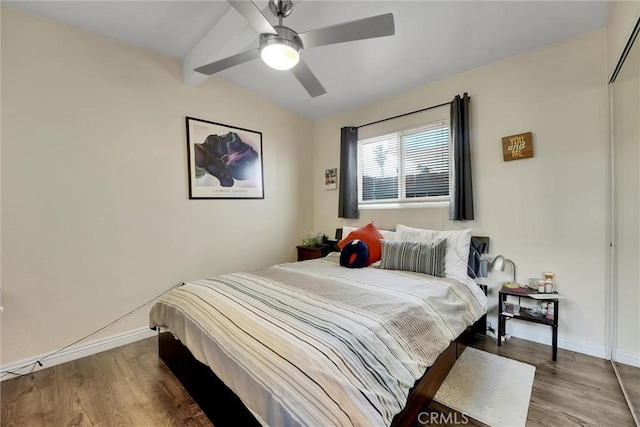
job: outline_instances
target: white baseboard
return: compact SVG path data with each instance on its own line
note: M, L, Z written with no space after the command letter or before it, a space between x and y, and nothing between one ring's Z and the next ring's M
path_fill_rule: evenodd
M45 360L42 367L36 364L33 372L81 358L95 354L114 348L150 337L155 336L156 332L146 327L137 328L123 333L72 346L64 350ZM31 371L33 364L37 361L51 353L50 352L33 357L27 358L4 365L0 367L1 372L10 371L20 373L26 373ZM16 377L18 375L10 374L2 376L1 381ZM24 369L18 370L23 367Z
M632 366L640 368L640 354L631 352L626 350L616 349L615 352L615 361L623 364Z
M507 333L511 336L547 345L549 346L549 354L551 358L552 331L550 326L528 324L525 322L511 322L507 321ZM608 360L609 358L604 344L601 345L577 341L560 337L558 337L558 348L564 349ZM497 335L497 318L489 318L489 320L496 330ZM540 330L536 326L545 329Z

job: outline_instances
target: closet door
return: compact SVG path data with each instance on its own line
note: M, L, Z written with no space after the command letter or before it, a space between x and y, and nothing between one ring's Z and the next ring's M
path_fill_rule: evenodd
M614 260L613 267L615 296L614 301L615 331L613 353L614 364L637 422L640 411L640 234L640 42L637 37L618 74L611 85L613 116L613 180Z

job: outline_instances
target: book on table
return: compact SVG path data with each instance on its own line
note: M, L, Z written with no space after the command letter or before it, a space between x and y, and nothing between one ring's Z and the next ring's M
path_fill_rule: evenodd
M531 293L526 296L528 296L534 299L540 300L557 299L561 299L561 297L556 293Z

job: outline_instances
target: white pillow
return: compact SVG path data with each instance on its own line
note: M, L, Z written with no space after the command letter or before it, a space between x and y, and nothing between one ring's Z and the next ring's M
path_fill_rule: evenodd
M379 230L380 234L382 235L383 239L388 240L395 241L397 236L397 233L393 231L383 230Z
M378 230L384 239L389 240L396 240L396 232L392 231L382 230ZM355 227L346 226L342 226L342 239L345 239L348 235L350 233L353 231L359 229Z
M431 243L439 239L447 239L446 248L444 273L446 277L459 277L464 278L468 277L467 270L470 246L472 234L472 229L468 229L456 231L432 230L413 228L398 224L396 228L396 240L427 243Z
M348 235L350 233L358 229L357 227L343 226L342 229L342 239L345 239Z

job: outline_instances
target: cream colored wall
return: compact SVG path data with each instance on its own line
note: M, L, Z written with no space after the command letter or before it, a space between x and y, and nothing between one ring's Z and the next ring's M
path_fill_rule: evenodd
M491 254L503 254L517 264L519 281L540 276L543 270L556 272L559 290L565 298L560 305L560 346L605 357L605 296L607 248L607 207L609 143L608 103L605 46L605 31L601 30L506 61L474 70L314 124L314 160L315 214L314 229L331 235L339 225L362 224L371 220L383 228L392 228L398 223L419 227L442 229L473 228L475 234L491 236ZM339 220L337 216L338 192L323 190L323 169L339 166L340 127L361 124L448 101L466 91L471 95L471 138L476 210L476 220L462 223L449 221L447 208L361 211L361 220ZM528 131L533 132L535 158L506 162L502 160L501 137ZM510 332L550 344L550 332L547 327L519 322L509 323ZM496 282L509 276L509 272L491 275L493 290L489 300L496 306Z
M607 34L607 63L608 77L609 79L612 75L636 23L640 17L640 0L609 0L609 16L606 30Z
M312 123L241 88L212 77L198 89L182 84L180 62L111 40L2 7L2 234L3 364L58 348L109 322L177 282L233 271L252 269L295 259L295 245L312 227L313 194L309 171L312 166ZM188 200L185 116L192 116L263 132L265 200ZM107 335L148 325L147 308L112 328Z

